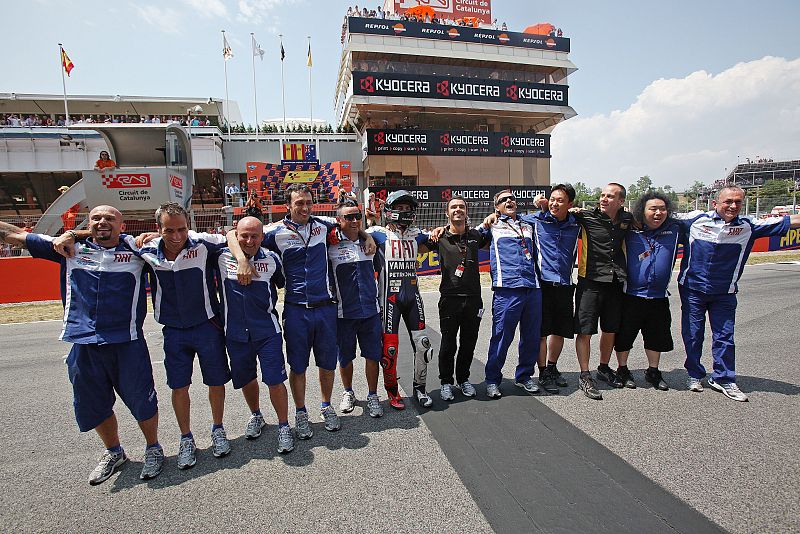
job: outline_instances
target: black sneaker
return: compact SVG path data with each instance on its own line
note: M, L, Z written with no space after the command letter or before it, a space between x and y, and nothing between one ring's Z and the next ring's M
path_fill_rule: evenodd
M597 378L606 382L610 385L615 388L621 388L624 386L623 383L612 369L608 367L605 368L605 370L600 366L598 366L597 371Z
M635 382L631 373L627 367L617 369L616 373L618 380L622 383L624 387L634 389L637 387Z
M645 380L652 385L656 389L663 391L668 391L669 387L663 379L661 372L657 369L651 373L649 369L645 371Z
M562 375L555 365L547 367L548 372L553 379L557 386L562 387L567 387L568 383L567 383L566 379L564 379Z
M588 398L595 400L602 400L602 394L598 391L592 378L590 373L589 372L585 373L581 373L579 377L578 383L580 388Z
M540 388L551 394L556 394L560 391L558 386L555 381L554 377L550 374L547 368L541 370L538 381Z

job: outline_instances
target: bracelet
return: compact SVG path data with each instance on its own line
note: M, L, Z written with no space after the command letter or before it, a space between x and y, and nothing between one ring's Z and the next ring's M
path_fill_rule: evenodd
M66 233L70 234L75 242L77 243L79 240L78 236L74 231L70 230L69 229Z

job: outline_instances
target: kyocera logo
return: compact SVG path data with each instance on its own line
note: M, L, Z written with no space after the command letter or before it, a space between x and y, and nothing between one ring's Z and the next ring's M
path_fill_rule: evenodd
M149 174L140 174L108 174L102 175L102 184L107 188L132 188L151 187L151 179Z
M383 132L378 132L378 133L374 135L374 141L378 144L382 145L385 144L385 133Z
M374 76L368 76L361 80L360 85L361 89L366 91L370 93L374 92Z
M511 86L507 88L506 93L507 97L514 101L518 101L518 87L515 85L511 85Z
M442 200L446 202L449 202L452 198L452 191L450 188L446 188L448 189L443 190L441 194Z
M174 175L170 175L170 182L171 186L180 189L182 189L183 185L183 181L181 177Z
M505 147L509 147L510 143L510 136L506 135L501 138L501 144Z
M449 81L448 80L444 80L442 81L437 83L436 87L438 93L446 97L450 95Z
M450 143L450 135L449 133L445 133L440 136L440 140L441 144L445 145L449 145Z

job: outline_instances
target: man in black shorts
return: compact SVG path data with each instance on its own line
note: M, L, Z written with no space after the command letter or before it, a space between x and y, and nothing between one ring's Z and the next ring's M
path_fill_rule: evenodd
M426 244L429 250L438 250L441 274L439 309L441 340L439 355L439 376L441 384L440 395L442 400L450 401L454 399L453 388L455 367L455 386L467 397L475 397L476 390L469 380L471 366L483 311L478 260L478 251L488 240L477 230L467 228L467 203L461 195L455 195L447 202L446 209L450 223L437 242L429 238Z
M625 187L617 183L610 183L602 190L598 207L591 211L585 210L574 214L581 228L581 252L579 256L578 277L575 299L575 312L576 352L580 367L579 386L590 399L602 400L602 394L597 390L589 369L591 338L597 331L598 317L600 321L600 362L596 375L614 387L623 387L622 383L608 364L614 344L616 333L620 327L623 284L626 279L626 260L623 246L626 233L632 224L632 216L623 209L626 193Z

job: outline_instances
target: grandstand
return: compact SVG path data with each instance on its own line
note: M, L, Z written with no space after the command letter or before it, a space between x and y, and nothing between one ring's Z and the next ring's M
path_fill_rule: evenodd
M725 179L715 182L715 189L727 185L737 185L745 189L762 186L766 181L773 180L789 180L800 185L800 160L779 161L765 160L761 160L754 162L748 162L743 164L739 164L729 172Z

